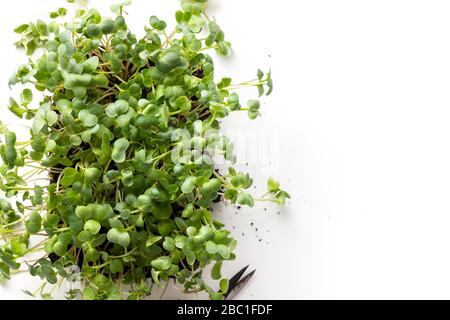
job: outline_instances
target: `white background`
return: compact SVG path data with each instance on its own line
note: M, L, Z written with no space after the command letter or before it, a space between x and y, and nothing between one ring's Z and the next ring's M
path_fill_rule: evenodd
M229 225L239 242L237 261L226 264L226 274L231 275L247 263L258 270L256 276L239 298L256 299L341 299L450 298L450 124L450 2L426 0L328 1L211 0L209 13L215 17L234 46L233 57L217 61L218 75L229 75L239 81L253 78L256 68L272 68L276 87L273 96L264 100L263 118L250 124L243 114L234 116L224 126L245 129L250 126L279 138L279 154L272 159L279 166L274 175L293 196L291 203L278 216L276 208L264 206L251 210L241 210L237 216L230 206L218 211L218 217ZM64 5L63 1L10 0L0 13L2 47L0 63L0 102L5 107L9 94L7 81L14 68L26 59L11 47L15 37L11 29L18 24L41 17L51 9ZM179 6L175 0L135 0L129 10L134 31L140 29L152 13L173 23L173 12ZM0 288L0 298L22 298L20 290L34 284L23 274L14 281ZM257 180L258 192L262 192L267 175L260 164L248 167ZM91 1L92 6L105 8L113 1ZM3 122L14 121L2 108L0 117ZM254 90L243 94L250 97Z

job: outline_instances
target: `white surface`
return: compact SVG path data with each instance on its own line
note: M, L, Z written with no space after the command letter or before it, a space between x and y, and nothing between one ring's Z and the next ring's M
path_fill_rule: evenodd
M236 228L234 233L239 241L237 261L226 264L227 274L231 275L247 263L258 269L256 276L240 297L253 299L442 298L450 298L450 200L450 93L450 18L450 3L446 1L383 0L373 1L327 1L211 0L210 14L215 16L234 46L234 56L218 64L218 75L230 75L238 80L252 78L257 67L272 68L276 86L274 93L264 104L264 117L252 124L255 129L271 132L280 137L279 170L274 174L293 195L292 203L278 216L275 210L243 210L237 215L228 206L220 214L221 219ZM12 28L18 24L33 19L63 3L59 1L14 0L0 11L2 48L0 63L0 100L4 106L9 95L6 83L13 69L26 58L14 52ZM135 0L129 11L136 26L141 26L152 13L170 22L178 5L174 0ZM20 289L29 287L29 280L23 275L7 287L0 288L0 298L20 298ZM262 190L266 176L260 165L249 169L258 179L258 190ZM235 128L248 129L249 123L242 114L227 122ZM260 244L250 224L253 220L264 240ZM106 7L112 1L92 1L92 5Z

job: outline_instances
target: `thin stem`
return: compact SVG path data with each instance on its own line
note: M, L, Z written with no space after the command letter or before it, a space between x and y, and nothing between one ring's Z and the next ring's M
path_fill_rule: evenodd
M30 253L36 249L37 249L41 246L50 239L45 239L41 241L32 247L27 250L27 254Z
M117 259L125 257L131 255L131 253L132 253L137 250L137 247L134 248L125 254L118 256L108 256L112 258L117 258Z
M154 167L158 161L171 153L173 151L169 151L165 153L164 153L157 157L151 160L154 161Z
M212 49L217 49L218 47L218 45L213 45L211 46L205 47L199 50L198 52L206 51Z
M213 171L213 174L223 183L226 188L231 189L236 189L235 187L230 184L230 182L228 182L225 178L215 171Z
M163 300L162 299L167 290L169 285L170 279L166 282L166 284L163 291L160 296L159 299L159 300Z
M63 174L61 173L63 172L61 172L58 177L56 187L56 191L59 191L60 182Z
M177 29L173 30L169 36L170 37L167 37L165 41L161 46L161 48L164 48L172 39L175 35L176 34L176 30Z
M93 104L97 104L98 103L104 99L108 97L116 94L116 92L110 92L106 94L96 100ZM110 90L112 90L111 88Z

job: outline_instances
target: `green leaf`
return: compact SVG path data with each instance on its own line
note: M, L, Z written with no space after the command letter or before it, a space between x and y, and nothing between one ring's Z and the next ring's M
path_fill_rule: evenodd
M55 125L57 123L58 119L58 114L54 111L47 111L46 113L46 117L47 125L51 127Z
M82 206L77 206L75 210L75 214L80 218L84 219L88 219L93 217L94 212L92 207Z
M258 69L257 72L257 76L258 80L262 80L264 76L264 72L260 69Z
M246 205L250 207L252 207L254 206L254 202L253 198L250 194L242 192L238 194L237 199L238 204L242 205Z
M268 89L266 93L267 96L271 95L271 94L273 91L274 86L273 83L272 74L271 70L270 70L267 75L267 85Z
M74 135L70 137L70 141L72 145L77 146L81 145L82 141L83 142L82 140L79 136L75 135Z
M164 21L160 20L155 16L151 16L150 19L150 24L153 28L161 31L165 29L167 25L166 24Z
M151 264L154 269L159 271L163 271L167 270L171 267L172 261L171 263L171 258L166 256L163 256L156 259L152 260Z
M177 248L182 249L185 247L187 240L188 239L184 236L179 235L175 237L175 244Z
M191 101L185 96L180 96L182 97L178 97L175 101L175 104L178 110L179 109L182 113L186 113L190 111L192 106Z
M161 73L166 74L170 72L172 70L182 65L182 60L179 54L173 51L167 51L167 52L163 54L157 62L156 67Z
M19 26L14 29L15 34L16 33L20 33L19 34L24 32L29 28L29 24L23 24Z
M26 110L21 109L16 101L12 98L9 99L9 104L8 108L11 112L17 116L17 117L22 118L26 111Z
M122 177L122 181L123 185L127 187L131 187L132 186L134 181L133 170L128 168L127 169L123 169L121 172Z
M259 97L263 96L265 91L263 90L265 90L263 85L261 84L257 86L258 92Z
M119 273L123 273L124 268L122 260L116 259L112 261L111 262L110 267L110 271L114 274Z
M101 34L101 29L99 25L95 24L90 24L87 26L86 33L86 34L88 37L95 38L99 37Z
M84 261L89 262L93 262L97 261L100 257L100 253L97 249L93 248L89 248L86 252L84 256Z
M67 252L67 245L59 241L58 241L54 244L53 249L54 253L58 255L59 257L63 257Z
M101 30L101 32L106 35L113 33L115 30L115 25L113 20L109 19L102 21L101 26L100 24Z
M158 242L162 239L164 238L160 236L152 236L150 237L149 237L146 243L146 246L149 247Z
M93 127L98 123L98 119L96 115L89 113L89 111L85 110L81 110L78 115L79 118L84 127Z
M115 141L111 156L113 160L117 163L122 163L125 161L126 157L126 150L128 149L129 145L129 144L128 140L124 138L121 138Z
M154 217L160 220L166 220L170 218L172 214L173 210L171 205L168 203L162 203L158 204L155 204L155 206L152 211Z
M97 68L99 64L99 58L96 56L94 56L90 58L82 63L83 71L85 73L90 73L94 72Z
M15 133L11 131L7 131L5 134L5 145L7 146L11 146L11 147L15 146L17 139L16 135Z
M57 277L56 273L50 265L41 265L41 268L44 275L47 281L51 284L56 284L57 282Z
M86 287L83 291L83 298L87 300L96 300L97 294L96 290L94 288L90 287Z
M222 277L221 274L222 262L220 261L215 263L211 270L211 275L212 279L217 280L218 280Z
M213 178L215 179L212 179L202 185L202 190L205 194L209 194L208 195L216 192L219 191L222 186L222 184L219 179Z
M163 248L168 251L170 251L170 252L175 250L175 240L173 238L169 237L165 237L165 241L163 243Z
M154 282L158 285L160 284L159 280L159 276L160 272L155 270L153 267L151 270L151 275Z
M267 182L269 192L274 192L278 191L280 187L280 183L274 180L273 178L269 178Z
M222 279L219 284L221 292L223 293L227 293L227 292L229 288L229 280L227 279Z
M197 229L193 226L190 226L186 228L186 233L189 237L193 237L198 234L198 233Z
M182 183L181 187L181 191L186 194L191 193L195 187L196 177L187 177L183 183Z
M112 118L117 118L119 115L127 113L127 112L129 109L129 104L127 101L121 100L117 100L115 103L111 104L107 107L105 111L108 116Z
M25 255L27 252L27 248L28 250L27 244L22 242L18 241L20 239L14 239L12 240L11 241L11 250L14 255L21 256Z
M33 98L33 94L31 90L29 89L24 89L21 93L21 103L23 106L27 106L32 102Z
M217 85L218 89L222 89L230 86L232 81L232 79L230 78L222 78Z
M85 222L84 226L84 230L86 230L90 232L90 233L94 235L98 233L100 231L101 227L100 223L98 221L94 220L89 220Z
M101 171L98 169L94 167L89 168L85 169L84 173L86 181L87 181L91 182L97 180L101 175ZM96 205L96 207L99 206L101 205Z
M283 191L282 191L275 197L277 197L277 201L280 206L284 206L285 204L286 199L290 199L291 197L287 192Z
M93 239L93 235L90 231L84 230L78 234L77 239L82 242L92 241L91 240Z
M59 38L61 42L61 43L66 44L71 44L72 42L72 32L69 30L65 30L60 33Z
M62 173L62 178L60 181L61 185L65 187L66 187L72 184L75 180L76 176L78 172L76 169L69 167L67 168L65 168Z
M38 233L41 229L42 218L40 214L36 212L33 212L28 219L25 224L26 224L27 231L32 234L34 234Z
M130 243L130 235L125 231L121 231L115 228L109 230L107 234L107 238L110 242L119 244L123 247L128 247Z
M37 135L42 129L45 125L45 121L40 117L35 117L32 124L32 131L34 135Z
M188 218L192 216L194 212L193 204L191 203L190 203L183 209L182 213L182 217L184 218Z
M0 134L5 134L5 133L7 130L6 126L3 124L4 123L0 121Z
M260 108L260 102L257 100L249 100L248 103L248 108L252 111L258 111Z
M122 223L118 218L119 217L117 217L109 219L109 223L111 227L119 230L123 230L124 228L124 227Z
M231 254L230 249L226 246L222 244L218 244L220 245L217 245L217 253L225 259L229 259Z
M1 256L0 254L0 259L4 264L9 269L17 270L20 268L20 264L16 262L16 260L13 256L13 255L7 252L3 252ZM2 266L2 265L0 262L0 266ZM8 271L8 276L9 274L9 270Z
M187 252L186 250L186 259L189 265L192 266L194 265L196 260L196 256L194 252L192 250L188 250Z
M234 111L239 110L241 106L240 105L239 97L236 93L232 93L228 98L228 104L230 108L230 110Z
M219 250L217 245L213 242L212 241L208 241L206 244L205 248L208 253L210 254L214 254L218 253L218 249Z

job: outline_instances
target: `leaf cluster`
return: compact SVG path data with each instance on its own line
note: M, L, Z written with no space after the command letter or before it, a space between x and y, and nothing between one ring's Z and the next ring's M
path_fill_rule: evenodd
M71 277L66 268L75 266L80 269L84 289L80 292L67 292L69 299L81 294L85 299L140 299L150 294L153 285L161 285L173 279L184 285L187 292L206 290L212 299L222 299L229 282L220 275L222 262L235 259L234 249L237 242L212 213L212 204L222 198L238 204L253 207L255 201L248 191L253 182L249 175L230 168L228 175L221 175L215 170L212 154L217 151L230 161L236 160L230 140L219 133L221 119L233 112L246 111L251 120L259 116L259 100L249 100L246 108L242 108L236 89L243 87L256 87L260 95L272 93L272 74L258 71L256 80L233 85L230 77L216 82L214 78L214 62L206 50L211 49L226 56L232 48L217 23L212 21L205 12L206 0L184 0L175 15L176 27L172 33L166 31L167 23L154 16L150 16L143 38L139 39L128 29L124 11L129 2L112 6L114 17L103 16L96 9L77 9L72 21L62 22L70 10L60 8L50 14L51 22L38 21L21 25L14 30L21 38L16 44L30 57L28 64L20 66L10 80L10 85L21 85L23 89L19 99L10 98L9 108L17 117L28 119L31 125L29 141L18 142L15 133L0 123L0 133L4 134L5 142L0 145L0 186L7 198L17 200L14 205L5 199L0 200L0 234L5 241L0 250L0 276L9 278L11 270L17 270L23 258L37 251L44 252L41 258L28 264L30 273L53 285ZM269 190L273 201L282 204L288 196L274 180L269 180ZM213 262L212 278L220 281L218 290L214 290L202 280L202 270ZM37 246L30 247L29 236L45 237ZM51 297L42 286L38 291L44 299ZM121 285L130 285L131 290L125 291ZM24 221L24 231L18 227Z

